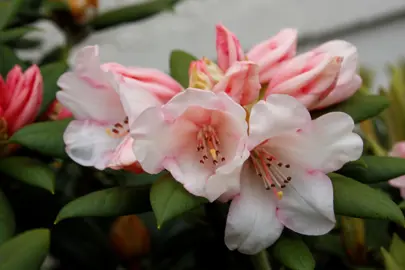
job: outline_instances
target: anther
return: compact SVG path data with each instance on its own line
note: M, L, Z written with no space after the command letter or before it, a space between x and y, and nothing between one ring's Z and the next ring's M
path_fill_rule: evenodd
M204 164L204 161L202 160L199 161L201 162L199 163Z
M120 132L116 129L112 129L112 132L116 134L118 134Z
M209 159L208 158L208 156L204 155L203 158L205 160Z
M279 187L284 188L287 186L283 184Z
M278 166L281 167L283 165L280 161L280 163L278 163Z
M114 126L114 127L119 128L123 128L123 125L119 123L116 123Z
M292 178L291 177L287 177L287 179L286 179L288 182L291 181Z
M225 161L225 157L222 157L221 160L223 163Z
M218 164L218 161L217 160L213 160L213 164L216 165Z
M288 164L285 165L286 168L290 168L290 165Z

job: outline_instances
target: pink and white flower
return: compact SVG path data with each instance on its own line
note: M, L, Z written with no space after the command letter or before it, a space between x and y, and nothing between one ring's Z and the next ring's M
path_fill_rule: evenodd
M400 193L402 198L405 199L405 176L400 176L389 181L389 183L390 185L399 189L400 189ZM396 143L389 154L390 156L395 157L405 158L405 142L403 141Z
M84 47L77 55L73 72L68 72L62 75L58 82L59 87L63 90L57 93L57 100L72 113L75 119L70 123L65 132L64 139L66 146L66 151L73 160L84 166L93 166L98 169L102 170L108 167L115 169L122 168L137 172L141 170L132 151L133 140L129 134L129 126L142 111L151 106L161 105L167 97L159 92L159 82L155 83L147 78L149 88L145 87L145 83L132 77L128 78L123 67L112 63L101 65L98 55L98 46ZM126 112L124 107L128 102L132 103L130 115ZM140 68L137 72L147 77ZM127 73L134 73L132 69Z
M249 122L249 129L248 148L250 152L250 158L244 163L241 175L240 193L232 201L227 220L225 235L225 243L231 250L238 249L241 253L254 254L269 246L276 241L285 227L302 234L311 235L320 235L328 232L335 226L335 219L333 205L333 190L331 181L326 174L342 167L346 162L358 159L361 155L363 142L357 134L353 133L354 125L352 118L347 114L339 112L330 113L313 120L305 107L295 99L287 95L274 94L267 97L266 101L260 101L252 107Z
M131 126L131 134L135 141L133 148L135 154L143 169L148 173L155 174L166 168L191 194L206 197L212 202L220 197L225 201L239 191L239 178L241 166L249 154L246 148L247 131L246 114L245 110L224 93L216 94L210 91L189 88L173 97L167 104L150 108L141 113Z

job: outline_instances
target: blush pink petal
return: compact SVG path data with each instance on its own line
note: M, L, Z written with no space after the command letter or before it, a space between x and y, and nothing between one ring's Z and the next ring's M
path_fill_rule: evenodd
M273 244L279 237L283 229L283 226L276 216L276 210L277 200L274 196L270 196L269 192L263 188L262 181L253 170L250 163L246 163L242 169L241 182L241 189L240 194L233 199L229 211L226 223L225 236L225 243L230 250L237 250L246 254L255 254Z
M297 42L297 30L288 28L282 30L275 36L258 44L252 48L247 54L247 58L252 61L259 65L259 74L261 83L268 83L272 79L274 74L278 68L280 63L295 56L296 52Z
M126 167L130 166L136 162L137 161L135 156L132 150L132 148L134 141L130 135L127 135L116 148L109 162L108 167L112 168L113 169L121 169L122 167Z
M246 105L251 103L258 98L261 87L258 74L258 67L255 63L248 61L239 61L241 62L236 62L229 68L225 74L224 78L217 83L212 90L212 91L217 93L224 92L230 96L234 101L242 105Z
M216 46L217 54L218 60L217 58L218 65L224 72L233 64L237 61L241 61L244 60L244 53L242 49L239 41L236 36L221 24L216 25Z

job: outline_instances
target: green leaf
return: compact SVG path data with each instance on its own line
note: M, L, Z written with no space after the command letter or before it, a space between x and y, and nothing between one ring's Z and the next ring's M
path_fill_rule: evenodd
M290 269L297 270L313 270L315 267L315 261L309 249L305 243L299 238L293 238L282 235L272 248L272 252L275 258L282 264Z
M50 242L50 231L47 229L34 229L20 234L4 243L0 248L0 270L16 270L39 269L48 253Z
M13 50L6 46L0 45L0 75L3 75L4 78L8 73L15 65L19 65L24 69L26 68L26 64L21 60L17 57Z
M1 1L0 4L0 30L4 29L15 17L20 8L23 6L24 0L9 0L7 1Z
M402 201L399 205L400 208L405 210L405 201Z
M337 111L344 112L350 115L353 119L355 123L358 123L365 120L375 116L380 113L390 105L388 99L382 96L372 95L365 95L359 92L358 92L347 100L343 102L327 108L323 110L318 110L311 113L314 119L326 113Z
M66 119L58 121L51 121L36 123L26 126L18 131L10 138L10 142L19 144L24 146L28 148L49 156L61 158L66 158L65 147L63 139L63 135L64 131L69 123L70 123L71 119Z
M60 76L67 70L68 66L65 62L57 62L45 65L40 68L43 79L43 99L40 110L39 115L45 112L56 97L56 93L59 89L56 83Z
M11 207L4 193L0 190L0 246L7 240L12 237L15 231L15 226L14 215L12 211Z
M391 220L400 224L404 224L404 216L399 208L386 194L379 190L374 189L364 184L358 182L352 179L335 173L328 174L332 181L334 192L334 204L335 214L346 216L363 218Z
M189 84L189 77L188 73L190 64L193 61L198 59L192 55L180 50L173 50L170 56L170 75L177 81L185 88L187 88Z
M97 30L119 25L119 24L137 21L151 16L168 9L172 7L174 3L178 2L180 0L151 0L147 2L138 4L128 5L121 8L112 10L101 14L97 16L92 20L88 24Z
M28 157L22 157L15 156L1 159L0 160L0 172L30 185L42 188L49 191L53 194L54 193L55 179L55 175L53 171L48 167L37 160L32 159Z
M118 187L97 191L78 198L70 202L61 209L55 221L55 224L67 218L82 217L107 217L141 213L146 212L151 210L149 200L149 186L138 187Z
M157 225L159 229L165 222L166 222L178 216L199 206L207 201L206 199L192 195L183 188L183 186L172 178L167 176L160 179L153 184L150 195L150 200L155 216L157 220Z
M405 175L405 159L395 157L373 156L364 156L361 158L365 165L366 163L366 167L352 164L348 163L340 169L338 173L349 177L364 183L376 183L386 181L400 176Z
M7 29L9 30L0 31L0 43L5 43L10 41L14 41L21 38L23 36L30 32L39 30L38 28L32 27L19 27L21 28Z
M392 256L382 247L381 250L381 252L383 256L385 265L385 269L388 270L402 270L404 269L400 267Z
M389 251L391 255L393 258L402 269L405 269L405 255L404 257L405 251L405 241L404 241L396 234L394 234L392 240Z

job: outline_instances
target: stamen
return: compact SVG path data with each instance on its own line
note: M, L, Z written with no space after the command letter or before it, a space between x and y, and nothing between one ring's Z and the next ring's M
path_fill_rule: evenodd
M283 192L279 189L284 189L289 182L290 182L292 178L291 176L285 175L284 168L290 169L291 165L286 163L283 167L283 163L277 158L266 151L265 149L260 148L253 151L251 157L252 162L256 172L258 176L262 178L264 185L266 189L270 189L270 187L279 200L283 197Z
M129 134L130 131L128 127L128 118L126 117L122 122L118 122L113 125L112 126L112 127L106 129L106 133L111 137L115 138L119 138L123 137L128 134Z
M218 136L214 128L210 126L203 126L197 134L197 150L198 152L203 151L203 159L201 160L207 160L209 156L211 158L214 165L218 165L219 161L224 162L226 158L222 156L220 151L219 149L220 141Z

